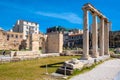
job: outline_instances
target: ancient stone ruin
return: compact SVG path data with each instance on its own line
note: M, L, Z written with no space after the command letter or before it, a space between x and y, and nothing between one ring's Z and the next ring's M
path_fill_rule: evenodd
M90 4L88 3L89 4L85 4L82 8L84 12L83 23L83 31L84 29L83 34L83 55L80 60L76 59L74 59L64 62L63 66L59 68L56 72L58 73L65 74L69 75L73 73L73 70L77 69L81 69L84 67L82 66L87 67L88 67L92 65L97 62L103 61L109 58L109 31L110 23L106 17L98 10ZM90 11L92 15L92 23L93 21L92 30L92 54L90 57L89 52L89 48L90 50L89 45L89 20L88 11ZM98 26L97 17L99 17L100 21L100 30L99 35L100 33L99 37L100 41L99 39L100 43L99 41L100 47L100 51L98 51Z
M83 34L83 54L82 59L86 59L88 60L90 58L89 53L89 27L88 29L89 25L89 20L88 11L91 12L92 16L92 20L93 24L92 29L92 53L93 51L92 57L97 58L98 56L102 56L106 54L107 55L109 55L109 31L110 23L106 17L98 10L95 8L90 4L85 4L82 8L84 13L83 22L84 22L83 25L83 31L84 29ZM100 21L100 31L99 35L100 33L100 39L99 37L100 41L99 39L100 43L99 42L100 46L100 52L98 52L98 27L97 16L99 17Z
M53 33L48 33L47 36L48 36L47 39L47 53L62 53L63 49L63 33L59 32L51 32Z

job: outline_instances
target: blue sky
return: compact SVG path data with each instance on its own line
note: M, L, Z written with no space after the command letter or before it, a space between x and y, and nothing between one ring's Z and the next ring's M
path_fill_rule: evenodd
M83 27L83 14L82 9L81 9L84 4L89 2L102 12L105 16L109 18L109 19L112 23L112 30L119 30L120 28L119 24L120 14L120 7L119 9L120 1L118 0L83 0L0 0L0 27L1 27L6 30L7 30L11 29L14 24L15 24L18 19L26 20L39 23L41 32L45 32L47 27L48 28L57 25L65 26L67 28L77 28L82 29Z

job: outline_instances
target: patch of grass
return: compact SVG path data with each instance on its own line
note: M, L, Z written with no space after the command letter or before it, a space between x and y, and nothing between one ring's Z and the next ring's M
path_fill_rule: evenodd
M114 52L115 50L115 48L109 48L109 52L110 51Z
M5 52L6 54L10 54L11 51L9 50L5 50ZM4 50L0 50L0 55L3 55L3 52Z
M46 68L45 66L47 63L48 67L48 73L51 73L56 71L58 67L60 67L64 61L69 60L73 58L78 58L81 56L61 56L57 57L52 57L37 59L32 60L28 60L17 62L10 63L0 64L0 80L45 80L45 78L49 78L49 75L44 75L45 71L46 73Z

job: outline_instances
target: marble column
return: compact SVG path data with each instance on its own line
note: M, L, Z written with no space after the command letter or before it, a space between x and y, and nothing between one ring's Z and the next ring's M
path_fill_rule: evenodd
M93 48L92 53L92 57L97 58L98 56L98 29L97 16L98 15L94 14L92 16L93 20L92 31L92 50Z
M100 23L100 54L98 55L103 56L104 54L104 18L101 18Z
M104 51L105 55L109 55L109 29L110 23L109 22L105 22L104 35L104 44L105 42L104 47Z
M84 21L83 26L84 24L83 29L83 57L82 55L81 59L85 59L85 60L89 59L89 28L88 30L89 25L89 21L88 10L82 10L84 11L84 15L83 20Z

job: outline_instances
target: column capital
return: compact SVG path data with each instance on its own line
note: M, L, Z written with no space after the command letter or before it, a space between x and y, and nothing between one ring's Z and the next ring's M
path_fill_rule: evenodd
M105 20L104 17L100 17L100 20Z
M86 8L82 8L83 11L87 11L87 9Z
M112 23L107 20L109 19L105 19L105 23Z
M97 16L99 14L95 13L92 13L92 16Z
M88 12L90 8L88 7L82 8L83 11L87 10Z

